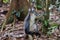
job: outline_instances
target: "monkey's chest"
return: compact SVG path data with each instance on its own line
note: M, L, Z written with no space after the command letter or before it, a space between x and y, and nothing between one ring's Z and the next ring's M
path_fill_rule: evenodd
M31 14L30 17L30 31L35 31L35 30L37 26L35 22L36 16L35 14Z
M36 16L35 14L31 14L30 17L30 22L35 22Z

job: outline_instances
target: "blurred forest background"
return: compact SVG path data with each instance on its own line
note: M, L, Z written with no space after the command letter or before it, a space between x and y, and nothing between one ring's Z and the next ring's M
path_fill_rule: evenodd
M0 0L0 40L25 40L26 33L25 32L24 27L23 23L24 25L24 20L28 13L28 9L31 8L31 3L33 0ZM40 12L40 17L41 15L40 19L37 20L40 20L39 23L39 31L41 35L42 36L38 39L41 40L60 40L60 0L34 0L35 3L36 2L35 6L37 13ZM26 40L28 40L27 38Z

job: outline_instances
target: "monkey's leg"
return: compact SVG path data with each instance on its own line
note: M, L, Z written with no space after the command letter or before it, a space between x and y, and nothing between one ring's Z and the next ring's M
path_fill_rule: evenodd
M34 40L39 40L39 37L35 35L34 36Z
M33 39L32 35L28 35L29 39L28 37L29 40L33 40Z
M38 36L36 36L36 39L39 40Z

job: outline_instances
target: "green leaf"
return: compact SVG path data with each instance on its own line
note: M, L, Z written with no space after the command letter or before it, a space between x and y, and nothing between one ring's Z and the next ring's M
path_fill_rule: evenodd
M3 0L3 3L8 3L10 1L8 0Z
M48 26L48 21L47 20L43 20L45 21L43 22L44 26Z
M55 23L53 24L51 25L53 26L57 26L59 24Z
M13 15L12 15L8 18L7 23L12 23L14 20Z
M42 7L41 5L37 5L37 9L39 10L43 8Z

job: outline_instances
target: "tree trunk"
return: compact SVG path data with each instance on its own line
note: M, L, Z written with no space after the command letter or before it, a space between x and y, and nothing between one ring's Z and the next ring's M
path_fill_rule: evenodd
M28 11L28 9L30 6L30 5L27 0L12 0L11 5L10 3L11 7L10 5L10 10L8 12L6 16L8 17L11 13L11 12L13 9L17 10L21 8L24 10L22 14L21 12L21 17L19 17L23 20L25 17Z
M10 6L8 13L6 14L6 19L4 21L2 25L1 32L3 31L3 29L8 22L7 21L12 14L12 10L16 10L16 11L19 10L21 8L24 10L23 13L21 13L20 20L24 20L25 17L28 11L28 7L30 7L29 4L27 0L12 0ZM14 18L14 20L17 18ZM14 23L14 22L13 22ZM13 25L14 25L14 24Z

